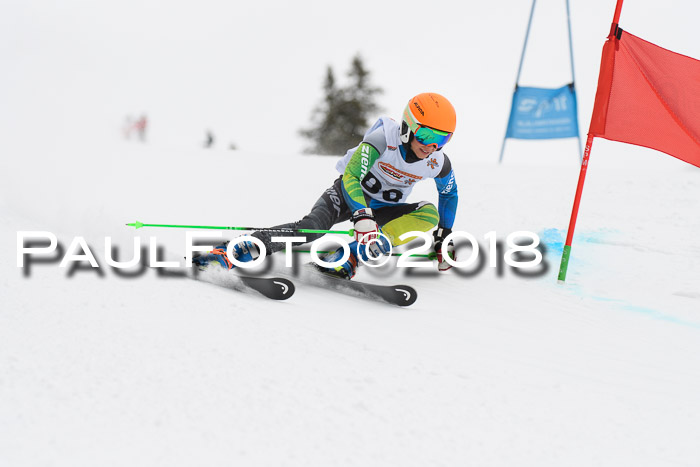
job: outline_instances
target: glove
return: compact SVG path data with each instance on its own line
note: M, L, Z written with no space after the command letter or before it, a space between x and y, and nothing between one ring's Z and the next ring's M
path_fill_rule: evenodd
M446 262L443 253L443 247L444 239L452 232L451 229L439 227L433 234L434 240L433 248L438 262L438 270L442 272L446 271L452 267L451 265ZM456 260L453 241L451 239L444 249L451 260Z
M379 228L374 218L372 210L369 208L363 208L353 212L351 219L355 227L353 227L355 240L360 244L366 244L371 240L378 237Z

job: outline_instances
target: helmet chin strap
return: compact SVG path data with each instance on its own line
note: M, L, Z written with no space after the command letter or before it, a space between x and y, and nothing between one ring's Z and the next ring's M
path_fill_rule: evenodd
M403 158L406 162L411 163L417 162L421 160L415 153L412 149L409 142L405 143L401 144L400 151ZM409 141L412 139L412 136L409 136Z

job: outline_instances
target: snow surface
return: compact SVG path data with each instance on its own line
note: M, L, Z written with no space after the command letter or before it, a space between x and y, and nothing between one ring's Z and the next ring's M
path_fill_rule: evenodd
M155 236L170 260L184 257L185 230L126 228L127 222L221 225L269 225L301 218L336 175L333 157L227 151L185 150L154 143L104 142L64 145L37 142L12 148L12 157L1 158L2 310L0 314L0 466L220 465L455 466L695 466L700 465L700 198L700 171L656 152L637 149L639 159L664 161L656 169L607 167L602 156L620 144L595 141L601 157L592 156L566 284L557 284L556 276L578 173L577 164L470 164L468 154L452 155L459 182L460 204L456 228L480 238L494 230L500 239L519 229L537 232L545 243L545 274L530 279L486 266L478 273L405 273L392 266L376 271L361 269L356 279L411 284L419 293L418 303L406 309L351 297L299 283L292 299L279 302L149 270L125 279L105 264L104 241L110 235L125 259L132 255L134 239ZM16 268L16 238L19 231L42 230L54 232L65 249L76 235L84 237L101 268L61 269L56 262ZM418 184L411 199L437 200L430 182ZM280 259L271 262L271 274L290 274Z

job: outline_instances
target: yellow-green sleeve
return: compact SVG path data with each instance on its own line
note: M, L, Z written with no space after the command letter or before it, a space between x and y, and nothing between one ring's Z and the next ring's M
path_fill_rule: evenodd
M380 155L376 148L370 144L366 143L361 143L353 154L346 167L342 178L343 184L343 194L352 212L362 208L366 207L365 199L362 187L361 182L367 174Z

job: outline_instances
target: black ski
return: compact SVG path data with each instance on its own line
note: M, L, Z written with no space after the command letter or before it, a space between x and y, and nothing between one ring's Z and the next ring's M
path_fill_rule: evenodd
M295 291L295 286L290 280L283 278L276 277L270 278L265 278L242 276L238 276L238 279L247 287L255 290L268 298L275 300L285 300L291 297Z
M275 300L285 300L291 297L295 291L295 287L292 281L285 278L275 277L256 277L244 276L229 272L225 275L207 276L207 271L195 271L193 278L197 280L228 289L240 291L253 290L268 298Z
M378 299L397 306L411 306L417 299L417 293L414 288L407 285L380 285L340 278L323 272L317 269L313 264L308 269L314 273L314 277L318 277L321 282L311 282L315 285L328 290L333 290L362 298Z

